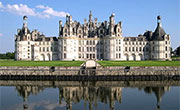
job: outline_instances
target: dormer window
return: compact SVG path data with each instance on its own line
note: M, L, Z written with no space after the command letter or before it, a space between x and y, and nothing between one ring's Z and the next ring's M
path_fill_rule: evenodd
M65 29L65 33L67 33L67 29Z

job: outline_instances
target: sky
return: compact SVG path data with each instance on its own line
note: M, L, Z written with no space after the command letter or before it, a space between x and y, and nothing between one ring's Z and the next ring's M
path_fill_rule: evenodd
M47 36L54 36L58 37L58 30L59 20L62 20L65 24L65 18L66 14L72 15L73 20L79 21L79 22L83 23L84 18L87 18L91 9L94 18L98 18L98 22L102 22L105 20L109 20L110 13L115 13L115 19L116 23L120 21L122 22L122 31L123 37L130 37L130 36L134 37L144 33L147 29L148 30L154 31L157 25L157 16L160 15L162 16L162 25L166 33L171 35L171 45L173 49L177 48L180 44L180 0L0 0L0 53L13 52L14 50L14 35L17 34L17 29L22 28L23 21L22 17L27 14L28 18L28 27L31 31L35 29L41 32Z

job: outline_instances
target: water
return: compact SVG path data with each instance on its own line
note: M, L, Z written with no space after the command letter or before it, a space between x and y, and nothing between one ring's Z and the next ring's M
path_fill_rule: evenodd
M134 81L127 82L129 81L109 82L105 81L105 82L99 81L101 82L85 82L63 81L0 81L0 110L72 110L131 110L180 110L180 81L139 81L133 82Z

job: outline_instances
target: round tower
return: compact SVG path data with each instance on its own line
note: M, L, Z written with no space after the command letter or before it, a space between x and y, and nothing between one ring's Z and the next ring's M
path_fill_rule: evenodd
M162 29L161 20L161 16L157 16L157 26L154 32L153 33L153 34L150 40L150 46L151 50L150 57L152 60L164 60L165 58L165 54L164 56L165 50L165 44L164 39L166 35L166 34L163 28Z

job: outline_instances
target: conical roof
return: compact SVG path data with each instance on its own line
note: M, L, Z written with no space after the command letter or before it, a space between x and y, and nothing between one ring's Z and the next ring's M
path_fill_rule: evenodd
M163 28L162 27L160 20L161 19L159 15L157 18L158 19L158 23L157 27L152 36L151 40L158 41L164 40L163 36L166 34Z

